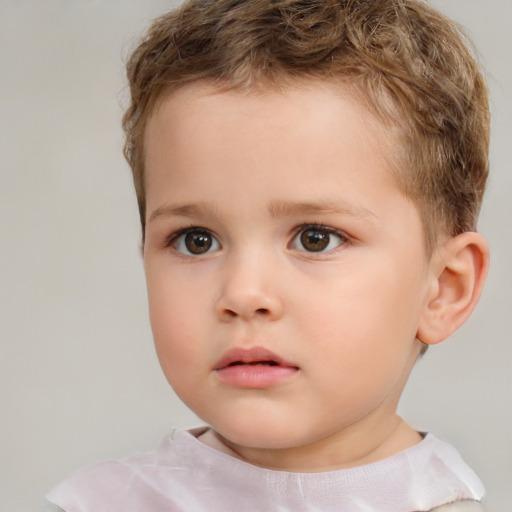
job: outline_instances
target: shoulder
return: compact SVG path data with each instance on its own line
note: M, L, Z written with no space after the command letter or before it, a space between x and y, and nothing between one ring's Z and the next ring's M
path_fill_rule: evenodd
M426 455L423 462L427 464L432 478L444 483L445 490L441 496L443 505L439 505L429 510L429 512L485 512L481 502L485 492L484 487L478 476L466 463L458 451L450 444L442 441L432 434L427 434L422 444L424 449L423 455Z
M180 494L179 492L173 493L173 483L178 491L181 484L179 476L184 471L176 457L172 445L172 437L165 439L157 450L124 458L108 460L82 468L77 471L60 483L46 495L46 499L52 504L67 512L111 512L115 511L132 512L143 510L150 504L155 511L169 509L170 499L166 494ZM171 484L171 488L168 493L164 493L158 487L158 483L163 480ZM175 474L179 477L173 480Z
M467 464L463 459L459 452L450 444L440 440L432 434L427 434L418 452L421 458L421 462L428 471L432 479L436 479L445 483L445 488L453 491L451 496L447 496L449 502L457 503L460 500L465 500L477 502L483 498L485 492L483 484L477 475Z
M47 494L46 499L67 512L76 512L103 511L106 506L112 507L112 500L121 501L122 496L126 494L127 488L132 477L132 469L118 461L112 460L88 466L77 471L60 483Z

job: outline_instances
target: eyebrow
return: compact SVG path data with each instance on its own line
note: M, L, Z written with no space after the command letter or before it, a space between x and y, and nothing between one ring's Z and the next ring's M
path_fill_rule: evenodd
M269 205L269 213L272 218L279 218L298 215L313 215L340 214L349 215L358 218L368 218L371 220L378 220L378 216L369 209L345 201L335 200L322 200L314 202L297 202L278 200L272 200ZM216 214L218 210L216 205L210 206L203 203L197 203L195 204L173 205L165 205L158 208L152 212L149 218L149 222L160 216L197 217L209 217Z
M153 221L156 218L163 215L167 216L190 217L205 217L212 216L218 208L212 208L205 204L201 203L196 204L172 205L165 205L158 208L152 212L149 218L149 222Z
M342 200L323 200L312 202L292 202L276 200L270 203L269 207L270 215L275 218L304 214L306 215L339 214L348 215L359 218L368 218L372 220L378 220L378 216L370 210L361 206Z

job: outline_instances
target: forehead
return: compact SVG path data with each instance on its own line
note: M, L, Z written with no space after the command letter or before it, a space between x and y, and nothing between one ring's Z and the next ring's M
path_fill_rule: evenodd
M147 121L144 137L145 168L149 173L155 167L156 159L163 156L162 150L173 155L176 164L182 150L191 145L218 158L234 158L236 152L250 154L256 146L260 153L286 154L295 141L295 152L303 153L304 159L314 155L318 167L318 158L329 158L337 146L351 146L352 151L365 150L364 143L371 142L372 155L378 157L386 168L390 168L391 157L395 152L396 138L390 129L377 120L364 105L361 95L357 90L323 81L308 81L292 87L261 87L248 89L220 89L208 83L191 84L161 97L153 114ZM194 160L194 155L188 155L189 163Z

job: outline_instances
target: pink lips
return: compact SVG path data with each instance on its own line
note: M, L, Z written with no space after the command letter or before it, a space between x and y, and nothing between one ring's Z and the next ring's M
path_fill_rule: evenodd
M237 348L229 350L214 366L214 370L221 381L232 386L237 387L253 389L261 389L277 385L290 378L298 372L298 367L287 361L281 358L272 352L262 347L254 347L249 349Z

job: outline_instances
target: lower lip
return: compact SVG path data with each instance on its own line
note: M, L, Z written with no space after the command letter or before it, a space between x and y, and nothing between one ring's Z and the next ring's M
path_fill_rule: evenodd
M298 368L292 367L263 365L235 365L216 370L217 375L221 381L235 387L254 389L262 389L280 384L288 380L298 372Z

